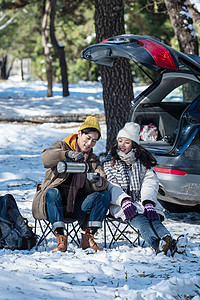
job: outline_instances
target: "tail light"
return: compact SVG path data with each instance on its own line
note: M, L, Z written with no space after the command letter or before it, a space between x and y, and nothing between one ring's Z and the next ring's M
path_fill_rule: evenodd
M100 44L106 43L108 40L109 39L106 39L102 41L101 40Z
M173 169L167 168L154 167L155 172L168 174L179 175L186 175L187 173L187 171Z
M153 58L157 66L160 67L173 70L177 70L177 68L173 59L171 55L168 50L161 45L153 41L147 40L143 39L145 40L140 40L138 41L141 46L148 51Z

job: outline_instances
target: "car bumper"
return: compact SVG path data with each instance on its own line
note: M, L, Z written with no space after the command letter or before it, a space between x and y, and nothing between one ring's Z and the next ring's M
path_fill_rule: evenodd
M158 196L158 199L180 205L196 206L194 205L200 204L200 175L187 174L183 176L181 175L175 175L169 174L157 173L157 174L160 184Z

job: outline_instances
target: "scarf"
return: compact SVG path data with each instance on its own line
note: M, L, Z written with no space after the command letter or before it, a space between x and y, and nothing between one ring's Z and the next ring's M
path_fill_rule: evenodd
M125 153L117 149L117 153L120 159L118 162L121 166L123 170L122 172L123 180L123 185L126 186L126 192L132 197L133 201L135 201L139 202L140 200L140 194L141 186L144 176L146 172L145 168L142 164L139 159L136 159L135 154L136 150L132 149L129 153Z
M119 157L122 161L128 165L132 165L136 160L135 154L136 150L134 149L132 149L129 153L125 154L127 153L120 151L122 150L116 150L117 153Z
M68 192L67 200L66 211L68 213L73 212L74 210L75 203L78 190L84 186L86 178L86 174L76 173L74 174L73 174L72 178ZM72 134L67 137L64 140L69 147L74 151L80 151L80 150L77 143L77 134ZM86 153L84 155L84 160L87 161L89 155L90 154Z

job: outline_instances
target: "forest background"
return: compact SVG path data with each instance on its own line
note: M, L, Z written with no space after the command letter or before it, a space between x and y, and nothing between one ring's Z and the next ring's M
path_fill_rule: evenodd
M185 53L199 54L200 13L200 0L136 0L132 1L128 0L61 0L18 0L14 1L6 0L0 0L0 79L7 80L12 72L12 68L17 58L21 63L21 80L40 79L48 82L47 97L53 96L52 82L62 82L63 96L69 96L69 84L80 80L91 81L101 81L103 88L103 94L107 131L107 150L112 144L117 132L127 121L131 103L134 97L132 85L135 81L146 85L145 79L135 66L125 59L120 59L113 68L98 65L82 59L80 55L84 48L112 36L127 33L142 35L149 35L158 38L163 42ZM31 77L26 78L24 71L24 61L28 59L31 65Z

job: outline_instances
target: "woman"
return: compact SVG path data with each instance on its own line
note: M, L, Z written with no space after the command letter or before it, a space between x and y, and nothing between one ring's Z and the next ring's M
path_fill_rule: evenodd
M157 163L151 153L139 145L139 140L140 126L135 123L131 122L126 124L119 132L117 136L117 145L113 147L103 163L103 167L109 182L109 190L111 193L111 197L110 212L114 217L129 220L131 224L139 230L143 239L158 253L162 251L166 254L168 250L172 248L172 238L170 233L165 226L161 222L164 218L163 209L157 200L157 195L159 184L156 174L153 168Z

